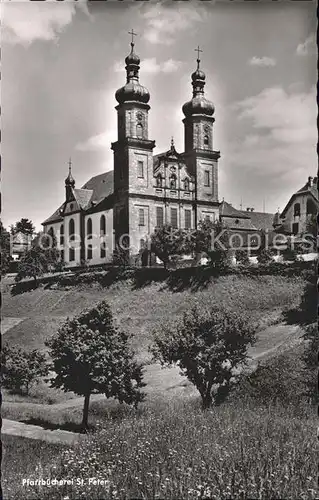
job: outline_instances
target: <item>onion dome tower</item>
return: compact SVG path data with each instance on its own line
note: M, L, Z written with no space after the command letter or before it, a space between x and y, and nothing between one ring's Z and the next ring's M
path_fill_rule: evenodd
M212 128L214 120L213 116L215 109L213 103L205 98L204 93L204 89L206 81L206 75L200 68L200 62L199 53L203 51L198 47L196 50L198 54L197 59L197 69L191 76L193 91L192 99L184 104L182 108L185 118L183 121L185 128L185 151L188 152L194 149L213 149L212 140Z

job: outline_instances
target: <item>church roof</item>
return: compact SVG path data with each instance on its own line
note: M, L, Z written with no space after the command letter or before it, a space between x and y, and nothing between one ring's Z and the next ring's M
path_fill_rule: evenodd
M112 194L114 190L114 186L113 182L114 176L114 171L110 171L97 175L91 178L83 185L81 189L73 189L74 197L81 209L85 210L89 209L93 201L95 206L96 205ZM42 223L46 224L63 221L62 213L64 206L64 202L52 215Z
M221 201L223 202L220 205L220 209L219 211L221 216L230 217L242 218L249 219L251 215L248 215L248 213L243 212L236 209L230 204L225 201Z
M92 190L93 194L90 200L98 203L110 195L114 192L114 172L113 170L95 176L93 177L81 187L84 190Z

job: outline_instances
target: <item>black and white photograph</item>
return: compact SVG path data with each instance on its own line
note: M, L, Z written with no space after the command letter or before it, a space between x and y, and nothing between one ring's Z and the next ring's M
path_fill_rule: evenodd
M317 420L317 314L318 220L317 95L317 5L311 1L172 0L38 1L2 0L1 5L1 161L1 289L2 499L7 500L175 500L318 499L318 473L315 449Z

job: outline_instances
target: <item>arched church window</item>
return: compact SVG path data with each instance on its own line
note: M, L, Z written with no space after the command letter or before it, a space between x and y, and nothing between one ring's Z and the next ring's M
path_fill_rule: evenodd
M74 261L75 259L75 250L73 246L72 247L72 243L75 237L75 227L74 220L72 219L70 219L69 224L69 245L70 243L69 252L69 261Z
M156 186L161 188L163 183L163 179L161 174L159 173L156 178Z
M90 240L92 239L92 220L90 217L87 221L87 239ZM92 259L92 243L90 242L88 242L87 247L87 259Z
M106 220L104 215L102 215L100 219L100 233L101 235L105 235L106 233Z
M185 191L189 191L189 185L190 187L189 181L190 180L186 178L184 181L184 187Z
M300 203L296 203L294 206L294 216L300 216Z
M143 135L143 127L139 122L136 127L136 133L137 137L141 138Z
M209 145L209 139L208 135L205 135L204 138L204 146L207 148Z
M63 245L64 243L64 226L65 225L61 224L60 229L60 245Z
M177 183L177 179L175 174L172 174L170 177L170 189L176 189Z

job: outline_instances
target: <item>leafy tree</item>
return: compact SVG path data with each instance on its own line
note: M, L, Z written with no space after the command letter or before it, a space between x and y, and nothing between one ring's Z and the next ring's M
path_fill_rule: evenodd
M248 253L248 251L242 249L240 250L236 250L235 256L236 258L236 262L245 266L250 264Z
M3 386L16 393L23 393L24 390L28 395L31 385L38 382L40 378L48 375L49 371L48 363L44 354L37 350L29 351L31 352L25 351L19 348L11 348L6 345L2 347L1 356L1 377Z
M185 238L185 234L182 230L174 229L171 225L167 224L160 228L157 228L151 236L151 250L163 263L166 270L172 256L179 255L187 251L185 244L186 240Z
M25 252L20 261L18 267L17 277L15 278L17 282L27 277L32 277L35 281L35 286L37 286L37 281L39 277L46 273L56 269L61 264L60 253L56 246L56 239L44 234L42 234L33 240L31 248Z
M230 262L229 247L229 234L226 227L220 221L213 222L209 220L200 221L196 230L191 233L191 238L188 246L193 253L198 256L202 253L206 253L209 258L211 266L220 269L227 268Z
M10 244L10 235L8 231L4 228L2 223L0 220L0 241L1 263L1 275L5 275L8 272L11 259Z
M128 404L136 405L144 399L144 394L139 390L145 385L142 380L142 365L134 361L134 354L129 348L129 336L125 333L118 330L114 323L110 307L104 300L95 307L72 319L68 319L53 337L46 344L49 348L56 376L51 382L53 387L61 388L65 391L72 391L84 397L84 401L82 425L84 429L88 427L88 417L90 397L92 393L104 393L107 398L113 397Z
M289 238L287 242L287 248L283 250L282 255L284 260L287 261L293 261L293 262L297 261L298 257L298 253L295 247L291 238Z
M273 256L271 250L267 249L261 249L258 254L257 256L257 260L259 264L266 265L274 261Z
M155 360L157 360L163 365L177 364L182 372L197 388L201 396L203 409L210 407L214 401L216 405L223 401L230 391L231 387L237 382L236 369L247 361L247 346L255 341L255 328L249 318L234 311L215 307L208 310L201 310L196 307L185 313L182 319L174 325L162 326L162 331L154 336L154 343L150 349Z
M32 236L35 230L35 228L31 220L30 220L26 218L21 218L21 220L10 226L10 230L11 234L15 234L19 232L23 233L24 234Z

